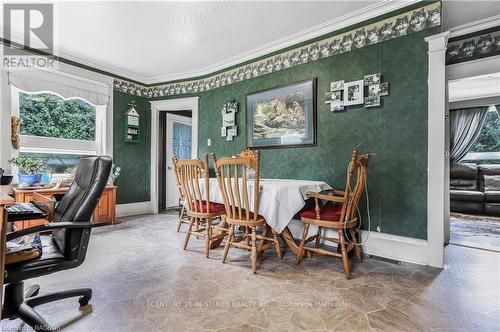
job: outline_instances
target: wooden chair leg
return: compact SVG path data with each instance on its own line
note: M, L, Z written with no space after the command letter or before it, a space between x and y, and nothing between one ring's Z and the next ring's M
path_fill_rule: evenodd
M304 228L301 242L300 243L297 253L296 262L296 264L299 264L302 259L305 243L305 242L307 238L309 227L310 225L306 223L305 225L304 223Z
M348 279L350 278L350 274L349 261L348 254L346 248L344 233L344 232L343 228L342 230L338 230L339 236L339 242L341 249L341 254L343 263L343 267L346 275L347 280Z
M207 258L209 258L209 254L211 238L211 219L206 219L205 242L205 254Z
M185 250L189 241L189 240L191 234L192 228L195 218L191 217L190 220L188 230L186 234L184 242L184 246L183 249Z
M180 228L183 222L184 214L185 210L185 206L183 204L180 212L178 221L177 226L177 232L181 231L180 230Z
M274 229L271 228L272 233L274 241L274 246L276 253L280 260L282 260L282 257L281 248L279 240L277 233Z
M229 231L228 238L224 247L224 249L222 257L222 262L225 263L232 240L233 242L234 232L234 226L232 225L229 226Z
M315 248L319 248L320 247L320 243L322 231L322 226L318 226L318 228L316 236L315 244ZM314 252L310 252L310 256L312 257L313 253Z
M253 226L251 228L251 250L252 270L255 275L257 268L257 253L256 234L256 228L257 227Z
M355 254L359 262L362 262L362 249L360 245L358 243L356 236L356 234L353 228L350 228L349 230L352 240L355 245L354 246Z

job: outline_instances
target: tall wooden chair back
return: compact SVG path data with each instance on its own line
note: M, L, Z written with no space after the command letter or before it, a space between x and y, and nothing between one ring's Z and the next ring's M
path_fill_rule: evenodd
M178 176L181 190L181 194L184 198L188 207L188 212L190 216L205 218L204 214L211 213L210 209L209 188L209 179L208 154L206 154L204 160L192 159L180 159L176 160L176 175Z
M344 190L344 201L341 213L340 221L351 221L357 217L359 202L366 185L366 173L370 156L371 155L365 155L359 156L358 150L353 150L351 161L348 167L346 183Z
M182 192L181 183L178 168L178 159L175 155L172 159L173 167L176 180L176 185L179 195L179 204L181 208L179 212L179 216L177 224L177 232L179 232L181 227L183 223L185 224L189 224L189 218L186 212L186 208L185 203L184 196Z
M260 172L260 152L255 150L255 157L235 157L237 158L224 157L216 160L214 153L212 156L214 160L215 170L220 191L223 197L226 214L226 220L230 223L236 221L242 225L246 224L250 225L258 220L258 216L260 193L260 186L259 182ZM253 182L253 191L249 190L248 182ZM254 172L253 181L249 176L249 172Z

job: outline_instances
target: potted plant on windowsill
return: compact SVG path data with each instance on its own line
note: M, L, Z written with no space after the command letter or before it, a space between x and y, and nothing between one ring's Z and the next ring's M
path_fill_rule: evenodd
M44 170L47 164L45 160L33 157L23 156L19 156L21 157L14 158L8 161L12 165L19 167L19 171L18 176L20 184L23 183L31 186L35 184L40 183L43 173L42 171Z

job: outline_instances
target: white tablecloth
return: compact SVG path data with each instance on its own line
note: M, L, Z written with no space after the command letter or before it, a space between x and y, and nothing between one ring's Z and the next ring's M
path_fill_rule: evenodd
M280 233L285 229L292 219L294 215L302 209L305 204L305 194L310 191L317 192L328 189L332 189L326 182L319 181L295 180L291 179L260 179L260 184L261 188L258 214L262 215L270 226ZM210 178L210 183L209 187L210 195L210 201L218 203L223 203L223 199L218 186L216 178ZM248 180L248 190L251 198L250 207L253 207L253 180Z

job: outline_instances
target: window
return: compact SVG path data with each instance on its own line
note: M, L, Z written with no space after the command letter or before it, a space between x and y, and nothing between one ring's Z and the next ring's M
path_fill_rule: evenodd
M491 105L488 110L486 121L476 141L472 147L469 153L465 156L464 160L468 161L481 160L500 160L500 117L494 105Z
M20 131L21 137L19 155L24 156L31 156L45 159L48 164L49 171L53 174L53 178L63 178L72 173L81 157L103 153L105 118L105 106L96 106L80 98L64 98L57 94L49 91L37 92L28 92L12 87L12 113L21 118Z

